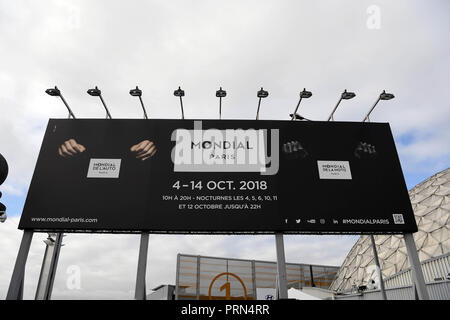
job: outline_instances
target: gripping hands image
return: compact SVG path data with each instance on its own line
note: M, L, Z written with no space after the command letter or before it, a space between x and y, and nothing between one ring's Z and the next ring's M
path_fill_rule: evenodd
M131 146L129 151L138 159L144 161L154 156L157 150L155 143L149 140L144 140L132 146ZM68 158L76 156L83 153L87 150L85 146L79 143L75 139L71 139L67 140L59 146L58 151L59 156L64 158Z

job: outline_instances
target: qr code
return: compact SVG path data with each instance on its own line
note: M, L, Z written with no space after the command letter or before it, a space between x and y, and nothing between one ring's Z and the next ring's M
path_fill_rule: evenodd
M395 224L402 224L406 223L404 221L403 214L393 214L394 225Z

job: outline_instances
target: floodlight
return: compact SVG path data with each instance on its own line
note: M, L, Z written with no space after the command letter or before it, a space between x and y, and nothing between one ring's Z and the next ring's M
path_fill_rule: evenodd
M139 98L144 114L144 118L147 119L149 119L148 118L145 107L142 100L141 95L142 97L142 90L139 89L137 85L135 89L131 89L129 93L130 93L131 96L137 96Z
M223 87L220 87L220 89L216 91L216 97L220 98L219 99L219 119L221 119L221 102L223 97L226 97L226 91L221 88Z
M182 97L186 95L185 94L184 90L183 90L179 87L178 89L174 91L174 96Z
M394 95L390 93L386 93L384 89L383 91L380 95L380 99L383 100L390 100L394 98L395 97Z
M293 114L290 114L291 118L291 120L299 120L304 119L300 115L301 119L297 118L297 111L303 98L309 98L312 96L312 92L308 91L306 91L305 87L300 93L300 98Z
M101 96L101 91L96 85L96 87L92 89L88 89L87 92L89 95L94 96Z
M328 119L329 122L330 120L334 121L334 114L337 109L339 105L342 100L348 100L353 98L357 95L353 92L349 92L345 89L343 93L341 95L336 105L330 115Z
M382 93L381 93L376 101L369 111L365 117L364 116L363 122L367 121L366 120L370 122L370 118L369 117L372 112L373 111L380 100L390 100L394 98L395 97L394 95L390 93L386 93L384 89Z
M226 91L221 89L223 88L221 86L220 88L217 92L216 90L216 97L223 98L221 97L226 97Z
M89 95L94 96L98 96L100 99L105 109L106 113L106 118L112 119L112 118L108 109L105 103L101 94L101 90L96 86L96 87L92 89L88 89L87 92Z
M61 93L61 91L55 85L55 88L50 88L45 91L48 95L53 96L59 96L65 105L68 110L69 114L69 119L71 116L74 120L75 118L75 116Z
M300 92L300 97L303 98L310 98L312 96L312 92L304 90L306 89L304 87L303 91Z
M260 88L262 89L257 92L257 96L259 99L257 111L256 118L256 120L259 120L259 113L261 101L262 98L264 98L268 97L269 94L268 91L263 90L263 87Z
M184 110L183 106L182 97L185 96L185 92L182 90L180 86L179 87L178 89L174 91L174 96L175 96L179 97L180 101L181 110L182 114L182 119L184 119Z
M342 92L342 99L345 99L346 100L354 98L357 95L353 92L347 92L347 90L344 90L343 94Z
M48 95L53 96L60 96L60 91L55 85L55 88L50 88L45 91Z
M264 98L268 97L269 94L268 91L263 90L263 88L260 88L262 89L257 92L257 97L260 98Z
M130 93L131 96L136 96L141 97L142 95L142 90L139 89L137 85L135 89L131 89L129 93Z

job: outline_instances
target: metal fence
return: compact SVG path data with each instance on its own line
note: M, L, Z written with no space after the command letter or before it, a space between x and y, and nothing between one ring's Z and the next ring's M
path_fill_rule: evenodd
M276 288L277 268L276 262L224 258L178 254L177 259L176 290L176 299L183 300L224 299L228 296L231 299L245 299L252 300L256 299L256 288ZM335 266L330 266L286 263L288 288L299 288L314 286L320 288L328 289L334 279L339 267Z
M429 294L431 300L450 300L450 280L445 280L443 281L438 281L431 283L427 283L427 290ZM386 289L386 295L388 300L416 300L415 290L413 285L412 285ZM341 295L335 296L334 299L339 300L381 300L382 298L380 290L371 290L355 294Z
M423 273L424 274L425 282L430 283L436 281L449 280L450 270L450 253L448 253L443 255L423 261L421 264ZM384 283L386 288L392 288L412 285L411 270L409 267L408 269L391 276L384 279Z

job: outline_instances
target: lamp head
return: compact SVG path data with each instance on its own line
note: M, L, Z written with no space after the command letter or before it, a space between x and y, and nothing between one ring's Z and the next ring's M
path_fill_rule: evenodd
M306 89L304 87L303 91L300 92L300 97L303 98L310 98L312 96L312 92L304 90Z
M89 89L87 92L89 95L94 96L99 96L101 95L101 91L97 86L93 89Z
M179 87L178 89L174 91L174 96L181 97L185 96L185 94L184 90L183 90Z
M142 90L139 89L137 85L135 89L131 89L129 93L130 93L131 96L135 96L139 97L142 96Z
M262 89L257 92L257 97L260 98L264 98L268 97L269 94L268 91L263 90L262 86L261 88Z
M221 98L226 96L226 91L221 89L223 88L221 86L220 88L217 92L216 90L216 97L217 97Z
M55 85L55 88L50 88L45 91L48 95L53 96L60 96L60 91Z
M348 92L347 90L343 90L345 91L343 92L341 97L346 100L354 98L357 95L353 92Z
M383 91L380 95L380 99L383 100L390 100L394 98L395 97L394 95L390 93L386 93L384 89Z

